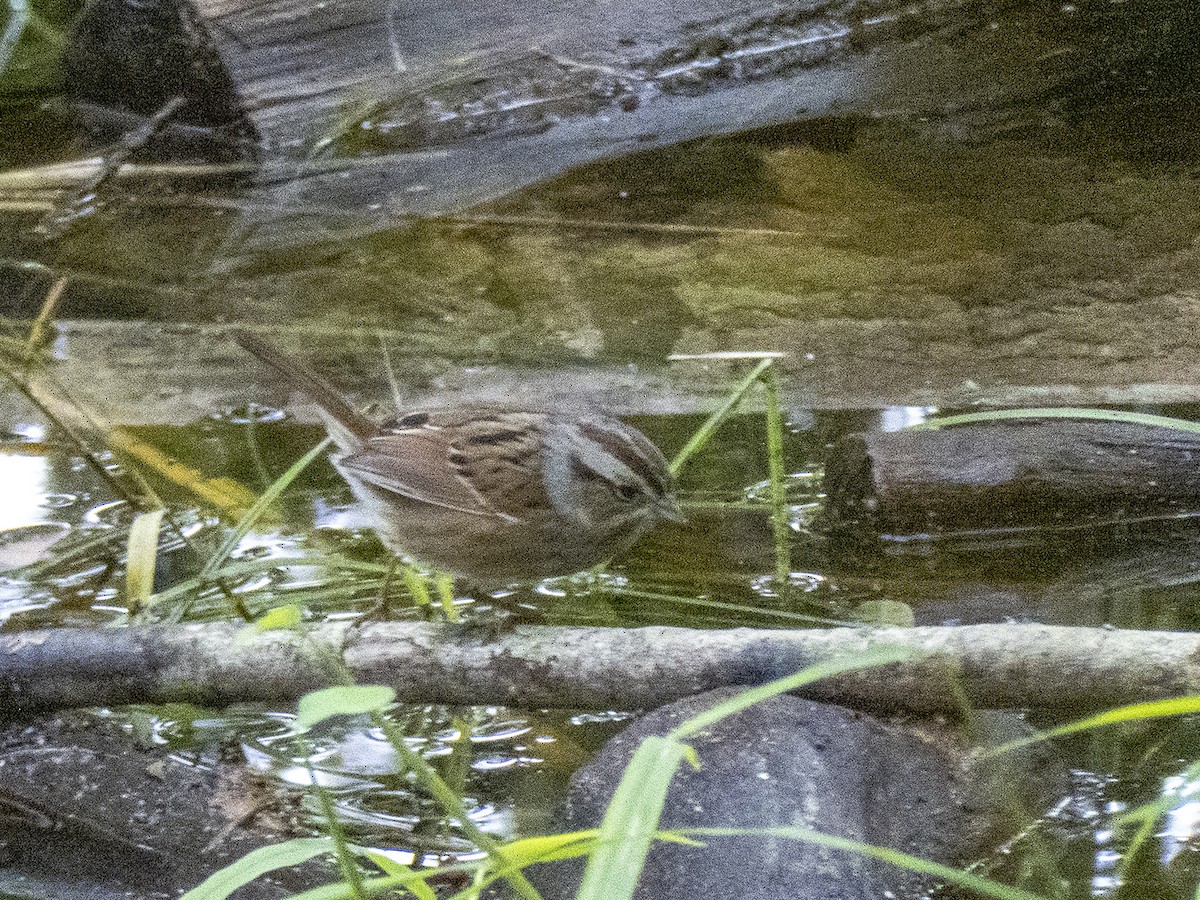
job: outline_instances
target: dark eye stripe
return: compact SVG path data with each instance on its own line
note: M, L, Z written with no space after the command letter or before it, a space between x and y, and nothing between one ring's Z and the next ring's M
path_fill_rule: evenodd
M604 476L590 468L576 457L572 457L571 462L571 468L574 475L584 481L604 481L608 480Z
M611 430L589 423L581 423L579 427L582 434L624 465L658 494L665 494L668 489L667 476L657 449L651 443L648 448L653 452L653 456L648 456L647 451L639 445L631 432Z
M641 432L634 429L628 429L627 436L632 442L635 449L649 465L654 477L650 481L660 494L664 494L670 491L673 486L668 464L660 449Z

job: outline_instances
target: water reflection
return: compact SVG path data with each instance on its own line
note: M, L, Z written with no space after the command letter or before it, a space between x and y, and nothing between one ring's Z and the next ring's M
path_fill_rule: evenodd
M339 816L357 839L427 863L475 859L476 848L464 835L460 824L446 820L436 803L414 784L403 761L386 736L366 719L351 719L329 723L302 734L290 728L260 728L241 744L247 760L257 768L299 788L318 784L332 792ZM409 707L396 712L403 726L405 751L418 753L464 796L467 813L473 825L502 838L516 833L514 798L524 790L522 785L557 753L560 740L553 723L514 717L511 711L493 707L451 710L440 707ZM275 717L275 724L284 725L289 717Z
M1194 848L1200 835L1200 790L1200 781L1193 776L1178 775L1169 777L1163 782L1162 795L1177 798L1178 803L1166 813L1163 826L1158 835L1161 843L1160 860L1164 866L1169 865L1181 852Z
M3 486L3 502L0 506L0 529L8 528L45 521L52 511L47 504L51 490L49 485L50 461L46 456L24 455L7 453L0 455L0 482Z
M1125 522L1115 527L1095 522L1057 528L955 534L886 543L854 553L830 544L811 529L821 503L821 459L825 446L841 432L865 427L888 428L923 420L934 408L906 406L874 413L815 414L812 429L787 434L792 575L782 592L773 581L775 556L768 516L762 424L752 415L732 421L683 474L682 489L690 520L686 526L660 528L608 569L480 595L461 584L459 603L523 608L562 624L784 625L842 621L864 600L888 600L914 605L920 623L1026 620L1068 624L1149 623L1173 628L1198 620L1188 609L1200 578L1200 527L1188 521ZM280 602L295 603L315 615L354 615L376 605L389 557L358 516L344 485L330 467L319 464L284 497L279 519L246 536L233 554L228 585L256 609ZM111 536L32 587L49 589L98 579L121 546L132 512L124 501L106 496L94 473L61 455L0 455L0 475L10 487L2 521L14 526L45 523L76 511L65 523L95 541L106 530ZM247 425L208 426L198 431L158 429L149 435L179 459L212 475L255 484L261 473L281 473L312 440L313 429L254 423L258 455L245 453ZM221 524L209 516L181 510L174 516L192 547L168 529L160 546L159 590L186 583L206 557L204 547L221 536ZM680 445L698 420L678 417L638 420L667 450ZM194 600L193 615L228 616L228 599L210 585ZM111 582L92 585L110 597L120 578L114 571ZM390 604L394 614L411 614L402 602Z
M912 426L922 424L937 415L939 411L937 407L927 406L898 406L886 408L880 412L880 430L887 432L896 431Z

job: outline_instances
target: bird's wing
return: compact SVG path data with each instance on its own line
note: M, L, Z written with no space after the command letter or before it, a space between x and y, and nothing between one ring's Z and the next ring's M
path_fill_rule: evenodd
M541 436L538 424L546 417L536 413L509 412L460 414L412 414L398 421L403 427L385 431L366 442L362 449L343 457L338 464L348 473L377 488L428 503L473 514L520 521L522 512L547 503L538 458ZM408 427L408 422L421 422Z
M377 488L427 503L478 515L497 515L498 511L447 463L449 443L439 432L413 432L378 436L370 440L362 449L339 460L339 465L348 473Z

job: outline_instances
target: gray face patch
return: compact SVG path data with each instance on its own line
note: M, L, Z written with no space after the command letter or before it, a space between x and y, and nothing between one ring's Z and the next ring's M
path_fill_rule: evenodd
M666 464L656 447L639 433L616 420L597 416L584 421L560 420L548 424L555 429L554 439L546 442L550 449L542 463L549 497L557 512L570 520L592 527L601 524L617 524L651 516L670 492L670 475ZM595 523L596 509L590 509L585 497L596 489L602 489L610 499L603 516L612 523Z

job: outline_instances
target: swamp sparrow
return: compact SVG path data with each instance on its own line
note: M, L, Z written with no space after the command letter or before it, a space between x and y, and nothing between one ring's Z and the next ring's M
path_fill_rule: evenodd
M241 330L232 332L239 345L282 374L290 384L316 402L339 453L332 460L367 511L369 519L388 548L445 571L486 584L574 573L628 549L640 535L662 520L683 521L667 462L655 445L639 431L605 414L542 411L482 405L409 412L378 425L352 407L340 394L304 364L283 354L273 344Z

